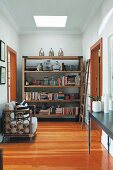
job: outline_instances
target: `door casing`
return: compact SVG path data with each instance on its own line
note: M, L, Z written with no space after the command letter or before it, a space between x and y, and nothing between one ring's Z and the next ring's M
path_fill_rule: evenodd
M16 101L17 97L17 54L11 47L7 46L7 100L8 102L12 101Z
M102 38L98 40L90 49L90 95L95 97L98 96L102 96ZM100 129L93 121L92 124L92 128L95 129ZM92 108L92 104L91 102L91 106Z

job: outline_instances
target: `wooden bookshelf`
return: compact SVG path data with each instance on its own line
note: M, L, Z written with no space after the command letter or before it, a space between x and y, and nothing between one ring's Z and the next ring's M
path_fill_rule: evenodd
M82 91L81 82L83 74L83 57L81 56L38 56L23 56L22 61L22 97L23 101L25 98L27 103L33 103L38 106L47 103L49 106L54 104L54 102L56 106L58 104L62 105L63 108L68 106L68 104L71 110L71 104L72 106L72 107L77 106L79 109L80 111L81 95ZM79 96L79 98L65 100L47 100L41 100L35 99L37 100L32 99L32 98L27 100L25 97L26 92L34 92L32 93L43 91L41 90L51 93L56 93L63 91L74 94L77 92ZM38 63L45 61L46 60L63 60L61 61L60 62L61 65L62 61L63 61L64 65L65 63L70 66L69 64L71 61L72 65L76 65L77 62L78 64L78 69L74 70L60 70L42 70L40 71L36 69L37 70L32 70L32 64L33 62ZM57 78L60 77L64 76L64 80L65 78L65 77L69 79L69 75L71 77L70 75L74 76L72 77L79 75L80 79L80 83L79 85L75 83L71 82L68 82L68 84L63 83L60 85L50 85L52 84L45 85L41 83L40 85L36 83L37 84L33 84L29 79L31 78L31 80L34 79L35 76L37 80L38 78L40 82L39 76L40 78L41 76L41 80L44 81L43 78L44 76L48 76L49 78L53 76ZM54 114L47 115L43 115L37 114L38 116L36 117L41 118L75 118L75 113L74 115L68 114L70 115L61 115L59 116L58 114L52 115ZM30 82L29 84L26 84L26 80L29 80ZM62 77L61 81L62 83L62 79L63 79ZM57 80L58 79L54 80L57 81ZM27 63L29 62L30 64ZM69 91L71 90L72 92ZM31 69L30 67L31 65Z

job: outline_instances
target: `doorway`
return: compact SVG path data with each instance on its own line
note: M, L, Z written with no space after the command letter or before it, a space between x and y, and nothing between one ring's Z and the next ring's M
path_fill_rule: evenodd
M8 102L12 101L16 101L17 97L17 54L13 49L8 46L7 47L7 100Z
M98 96L102 96L102 38L98 40L90 49L90 95L95 97ZM92 123L92 128L94 128L99 129L95 123L93 121Z

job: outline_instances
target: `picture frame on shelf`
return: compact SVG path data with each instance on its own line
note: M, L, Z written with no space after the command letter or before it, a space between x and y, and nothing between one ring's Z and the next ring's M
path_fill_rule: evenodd
M0 61L4 61L5 63L5 44L1 39L0 41Z
M2 66L0 66L0 84L6 84L6 68Z

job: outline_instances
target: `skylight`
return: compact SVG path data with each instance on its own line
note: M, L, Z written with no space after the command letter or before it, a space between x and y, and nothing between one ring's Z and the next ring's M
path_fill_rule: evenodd
M34 16L34 19L37 27L65 27L67 19L67 16Z

